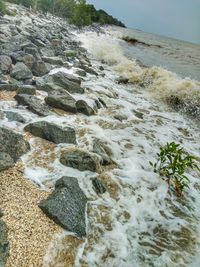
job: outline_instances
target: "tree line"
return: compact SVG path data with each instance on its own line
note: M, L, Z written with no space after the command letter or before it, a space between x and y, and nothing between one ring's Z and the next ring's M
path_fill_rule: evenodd
M78 26L82 26L91 25L92 23L109 24L124 27L126 26L122 22L108 14L103 10L98 10L92 5L86 3L86 0L6 0L9 2L17 4L21 4L27 7L30 7L36 10L39 10L45 13L48 12L60 17L67 18L69 22ZM0 0L0 8L3 1L4 0Z

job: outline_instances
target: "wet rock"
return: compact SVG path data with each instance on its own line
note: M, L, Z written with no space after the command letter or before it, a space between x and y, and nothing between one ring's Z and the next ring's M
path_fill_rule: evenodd
M25 123L26 121L24 117L18 113L13 111L5 111L6 116L9 121L16 121L21 123Z
M10 71L12 63L12 61L10 57L5 55L0 55L0 71L2 71L4 73L8 73Z
M0 111L0 120L4 119L5 114L3 114L5 113Z
M0 265L1 267L5 267L6 266L6 262L9 255L9 249L8 234L8 230L6 225L4 221L2 220L0 220Z
M141 119L143 119L144 115L143 113L136 110L133 110L134 115L138 118Z
M55 222L68 231L75 233L78 237L82 237L86 235L86 229L85 214L87 201L86 197L80 188L77 179L72 177L63 177L56 182L56 183L54 192L45 200L42 200L39 204L39 206L45 214Z
M95 109L89 106L86 101L82 100L78 100L76 103L76 107L77 111L84 114L88 116L94 115L95 113Z
M9 154L14 160L15 161L17 160L25 153L30 149L29 143L24 140L22 135L18 134L11 130L6 128L0 127L0 149L1 153L4 152Z
M0 219L3 215L3 212L0 208Z
M76 101L71 95L67 93L67 91L62 92L64 91L56 90L58 91L53 91L45 98L45 102L50 106L52 107L61 109L65 111L75 113L77 112L76 105Z
M49 70L45 62L41 60L37 60L39 61L35 61L32 67L32 71L35 76L39 76L39 77L44 75L48 73L49 71Z
M114 115L114 118L120 121L123 121L128 119L126 115L124 114L119 113L119 114Z
M79 78L72 75L61 72L58 72L50 76L52 77L54 83L59 86L66 90L70 93L80 93L80 94L84 93L84 90L81 86L80 88L81 80Z
M51 114L51 109L38 98L34 96L25 94L17 94L15 97L18 103L19 104L27 106L28 109L34 113L40 116L47 116Z
M96 177L91 179L92 181L93 187L96 193L98 194L102 194L106 192L107 190L103 182L100 182L102 181L98 178Z
M22 85L24 86L19 86L19 88L17 90L17 94L22 94L35 95L36 93L36 88L34 86L30 85Z
M70 149L63 151L62 155L61 156L60 161L63 165L77 169L81 171L86 171L86 170L94 172L98 171L100 163L98 158L86 151L74 148L75 149Z
M122 77L118 77L120 78L116 79L116 82L119 84L128 84L129 80L128 78Z
M44 121L37 121L39 122L32 123L27 125L24 129L24 130L29 132L35 136L42 138L55 143L57 144L61 143L65 143L76 144L76 138L75 131L73 128L65 126L66 127L62 127L53 123L48 122Z
M84 70L77 70L76 73L77 74L82 77L86 77L87 74L86 73Z
M8 169L13 166L14 166L14 161L8 153L4 153L0 152L0 172L4 170Z
M97 154L101 157L101 164L103 165L107 165L111 163L111 160L109 156L110 152L108 155L108 150L109 148L102 142L98 139L95 139L93 143L93 152Z
M29 69L24 63L20 62L18 62L14 67L11 73L11 77L15 78L17 80L24 80L32 78L32 73Z
M42 60L47 63L54 65L63 65L64 64L62 59L58 57L42 57Z
M81 65L81 68L88 73L92 75L98 76L98 73L96 71L89 67L85 65Z

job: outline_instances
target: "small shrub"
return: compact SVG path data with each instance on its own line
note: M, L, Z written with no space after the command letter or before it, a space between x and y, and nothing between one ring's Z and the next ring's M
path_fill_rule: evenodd
M155 173L159 173L162 179L166 181L168 184L169 188L169 190L172 185L178 195L181 195L183 191L186 187L190 187L188 185L190 181L189 180L187 176L185 175L185 171L188 169L195 169L200 170L197 164L197 159L193 156L184 151L184 149L179 145L181 144L176 144L175 142L171 142L160 148L160 153L157 153L157 160L155 163L151 162L149 162L152 167L153 167Z

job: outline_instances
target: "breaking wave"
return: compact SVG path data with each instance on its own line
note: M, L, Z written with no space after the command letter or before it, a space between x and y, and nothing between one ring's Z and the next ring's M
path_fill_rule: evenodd
M140 66L135 58L127 58L124 54L120 44L121 41L116 36L112 36L108 34L102 35L98 35L93 32L91 33L85 33L81 36L81 40L87 49L95 59L106 63L112 66L114 71L116 71L123 78L128 78L128 82L147 90L157 99L161 100L168 104L177 110L180 110L198 119L200 112L200 82L187 78L182 79L175 73L158 66L146 67Z

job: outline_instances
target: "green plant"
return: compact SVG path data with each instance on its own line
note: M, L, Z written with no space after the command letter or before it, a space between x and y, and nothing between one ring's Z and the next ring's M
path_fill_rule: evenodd
M193 156L184 151L184 149L179 145L181 144L176 144L175 142L171 142L160 148L160 153L157 153L157 160L155 163L151 162L149 162L150 164L153 168L155 173L159 173L162 179L166 181L168 184L169 188L173 186L178 195L181 195L183 191L187 186L188 188L189 181L190 183L189 178L185 175L185 171L188 169L195 169L200 170L197 164L197 159Z
M0 1L0 12L4 14L8 13L7 12L6 4L1 0Z

